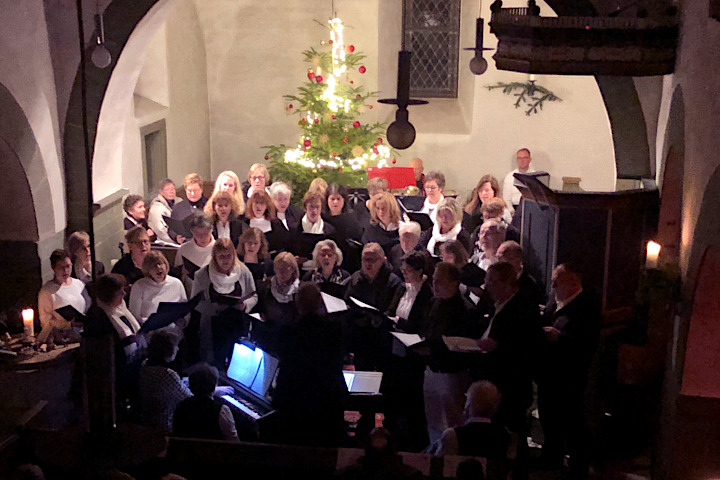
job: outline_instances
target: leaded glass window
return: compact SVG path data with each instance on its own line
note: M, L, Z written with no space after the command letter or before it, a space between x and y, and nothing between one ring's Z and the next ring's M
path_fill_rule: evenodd
M412 51L412 62L410 92L412 97L457 98L459 42L460 26L460 0L405 0L405 6L405 48Z

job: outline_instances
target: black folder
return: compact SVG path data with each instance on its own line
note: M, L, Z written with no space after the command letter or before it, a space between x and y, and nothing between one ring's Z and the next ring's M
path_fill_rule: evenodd
M185 257L183 257L183 265L186 270L187 270L189 278L194 280L194 277L195 273L202 267L200 267Z
M199 303L202 294L197 294L194 298L186 302L161 302L158 306L157 312L150 315L140 329L140 333L145 333L159 329L169 325L183 317L192 311Z
M192 232L190 228L190 224L194 217L194 215L191 215L182 220L180 220L164 215L162 217L170 229L177 234L182 236L188 239L192 237Z
M426 213L414 212L407 211L406 213L410 220L419 223L422 231L424 231L432 228L434 224L430 216Z
M61 315L65 320L70 321L83 322L86 316L80 312L71 305L67 305L54 310Z
M234 305L240 302L243 302L255 295L257 291L252 291L245 295L239 296L231 294L221 294L217 292L213 289L210 289L210 298L211 302L212 302L224 305Z

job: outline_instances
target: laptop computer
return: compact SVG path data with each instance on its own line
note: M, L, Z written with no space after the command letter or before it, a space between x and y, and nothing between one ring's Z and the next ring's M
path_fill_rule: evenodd
M349 393L378 394L382 379L382 372L362 371L343 371L343 374Z

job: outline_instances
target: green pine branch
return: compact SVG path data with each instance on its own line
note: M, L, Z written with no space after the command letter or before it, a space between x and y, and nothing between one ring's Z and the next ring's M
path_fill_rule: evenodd
M516 97L514 104L514 108L528 107L525 113L528 116L539 113L543 108L544 103L550 101L562 101L562 99L546 88L532 81L524 82L512 82L508 83L500 82L494 85L487 85L486 87L490 91L497 89L502 89L502 93L506 95L512 95Z

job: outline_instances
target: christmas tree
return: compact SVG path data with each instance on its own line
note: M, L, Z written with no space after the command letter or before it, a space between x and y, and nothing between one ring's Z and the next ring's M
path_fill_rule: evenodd
M366 185L367 179L367 168L395 163L394 153L385 143L385 125L378 123L367 124L360 120L363 113L374 106L367 101L375 96L375 92L367 92L351 78L351 72L366 73L366 68L362 63L365 56L351 44L344 45L342 22L338 17L328 21L330 40L320 44L324 47L319 51L312 47L303 52L304 60L313 66L307 70L307 80L299 87L296 95L285 95L287 113L300 115L298 123L302 130L297 146L290 146L285 144L264 146L267 151L265 159L270 161L269 170L273 179L288 182L293 188L293 202L301 198L314 178L322 176L327 182L354 187Z

